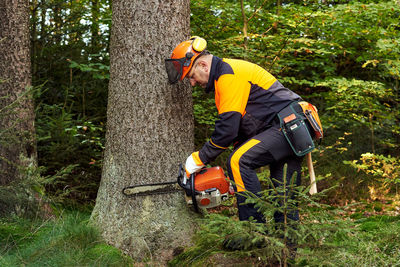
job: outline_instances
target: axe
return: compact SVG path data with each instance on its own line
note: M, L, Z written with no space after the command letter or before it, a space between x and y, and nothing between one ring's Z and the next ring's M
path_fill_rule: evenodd
M309 171L310 177L310 181L311 187L309 192L312 196L312 194L317 193L317 188L315 176L312 160L311 153L310 151L306 156L308 169Z

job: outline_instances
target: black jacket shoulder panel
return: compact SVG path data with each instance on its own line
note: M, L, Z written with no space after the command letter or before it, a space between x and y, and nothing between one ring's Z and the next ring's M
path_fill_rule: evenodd
M231 66L220 58L215 56L213 56L211 67L210 74L207 86L205 90L207 94L208 93L215 90L215 83L219 78L221 76L225 74L234 74L234 72Z

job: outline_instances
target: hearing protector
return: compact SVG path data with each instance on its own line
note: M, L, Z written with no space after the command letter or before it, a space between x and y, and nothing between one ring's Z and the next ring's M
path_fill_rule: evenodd
M207 45L207 41L204 39L200 37L196 36L193 36L189 39L192 40L193 40L192 45L193 50L200 53L204 51L206 49Z
M207 46L207 41L204 39L200 37L196 36L192 36L189 40L191 40L192 41L191 48L196 52L201 54L206 48ZM185 68L186 67L190 66L191 62L191 60L194 55L192 52L187 52L185 56L186 56L186 60L184 64Z

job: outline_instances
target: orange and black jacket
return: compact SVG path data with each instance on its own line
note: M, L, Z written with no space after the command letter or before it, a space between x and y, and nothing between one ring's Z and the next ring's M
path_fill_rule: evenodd
M212 162L215 158L232 144L239 145L245 141L268 128L278 112L295 100L301 100L300 96L285 87L273 76L268 72L259 66L255 64L241 60L229 59L223 59L213 56L209 80L206 88L206 92L215 91L215 100L218 111L218 119L215 124L215 129L209 141L205 143L199 152L199 158L205 164Z

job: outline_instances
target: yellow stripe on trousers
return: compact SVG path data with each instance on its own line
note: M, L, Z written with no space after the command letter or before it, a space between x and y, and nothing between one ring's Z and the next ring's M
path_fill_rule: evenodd
M239 162L244 153L245 153L260 142L259 140L255 139L251 139L239 148L238 149L234 154L231 159L231 162L230 162L234 180L237 188L238 193L246 190L241 175L239 166Z

